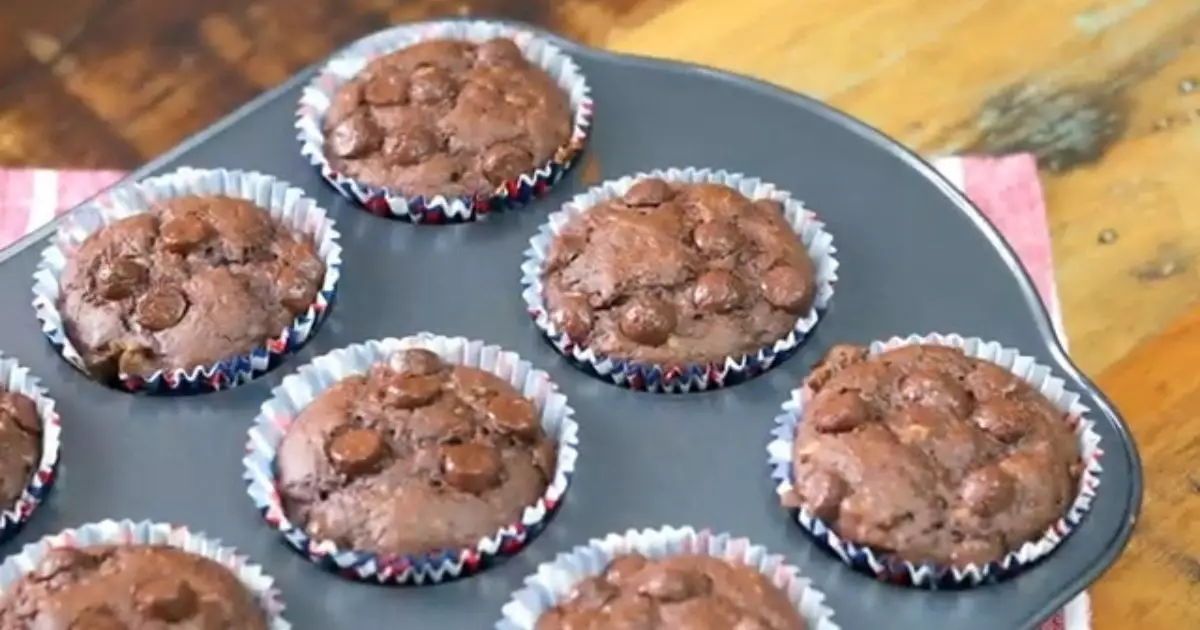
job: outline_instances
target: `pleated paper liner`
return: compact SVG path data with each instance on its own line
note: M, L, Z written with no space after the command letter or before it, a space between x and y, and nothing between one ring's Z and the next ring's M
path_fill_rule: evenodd
M6 590L21 577L34 569L51 549L65 547L80 548L96 545L168 545L216 562L232 572L255 599L266 616L268 630L290 630L291 626L282 616L284 605L273 578L265 574L262 567L216 540L184 527L147 521L106 520L69 529L26 545L18 553L7 558L0 566L0 590Z
M0 512L0 542L8 541L20 531L52 490L57 475L60 456L62 427L55 402L41 385L39 380L12 358L0 356L0 391L22 394L34 402L41 426L40 450L27 483L13 504Z
M780 363L796 351L815 327L832 300L838 267L833 239L817 216L789 193L759 179L727 171L697 168L672 168L633 175L605 182L577 196L549 218L532 239L521 268L524 302L534 322L554 348L574 365L587 373L616 385L636 390L671 393L711 390L740 383L763 373ZM544 297L543 274L550 245L570 219L604 202L621 196L637 182L648 178L659 178L672 183L712 183L731 187L750 199L773 199L782 203L785 218L803 244L814 265L817 289L813 306L784 337L754 352L709 363L685 365L658 365L609 356L573 342L552 323Z
M704 555L724 560L732 564L749 566L759 571L784 593L806 623L808 630L839 630L832 611L825 603L825 596L813 587L810 579L794 566L788 564L783 556L769 553L765 548L729 534L714 534L706 530L698 531L690 527L664 527L660 529L630 530L622 534L611 534L602 539L594 539L539 566L534 574L526 578L524 585L501 610L502 619L495 626L496 630L534 630L540 617L552 608L568 599L574 586L585 579L600 574L617 555L637 553L653 559L679 555Z
M262 408L250 431L244 463L248 493L270 527L278 531L293 549L324 569L350 579L385 584L430 584L468 576L488 568L501 557L515 554L543 530L564 497L575 468L578 427L567 399L544 371L538 370L518 355L480 341L422 333L401 339L391 338L352 345L324 355L285 378ZM390 556L369 551L343 548L331 541L310 538L303 523L293 523L286 514L277 485L275 458L284 435L299 413L326 389L350 375L363 374L398 351L415 348L428 349L449 363L482 369L503 379L537 406L544 431L559 444L555 473L542 497L534 505L526 506L520 519L467 548L430 551L419 555Z
M52 242L42 253L34 278L34 307L44 335L66 360L82 372L88 374L83 357L67 335L59 305L61 298L61 277L69 258L89 236L117 220L149 211L156 202L183 196L225 196L249 200L289 228L311 236L325 267L323 283L313 303L285 329L262 345L248 352L216 363L183 370L158 371L147 376L123 373L107 385L132 393L169 394L187 394L226 389L249 381L275 367L312 337L334 300L341 269L342 250L334 223L320 206L300 189L263 173L220 169L210 170L183 168L170 174L153 177L108 191L67 215Z
M470 222L500 211L517 208L546 193L573 164L585 146L592 122L593 102L585 77L577 64L559 48L527 31L498 23L483 21L442 21L398 26L363 38L335 54L302 93L295 122L302 154L339 193L376 215L418 223L444 224ZM569 98L573 119L570 138L551 158L534 170L503 183L488 194L476 196L406 196L400 192L362 182L336 170L325 156L323 120L338 89L362 70L371 60L421 42L436 39L451 39L479 42L498 37L511 38L528 60L548 73Z
M945 566L912 563L885 552L841 538L829 525L816 517L806 508L786 508L793 519L816 541L853 568L886 582L931 589L958 589L998 582L1014 576L1048 556L1078 527L1090 509L1100 483L1102 449L1093 422L1086 417L1089 410L1080 403L1080 396L1066 388L1066 383L1032 358L994 342L956 335L929 334L871 342L868 350L872 356L899 347L915 345L938 345L961 349L968 356L990 362L1008 370L1037 389L1061 411L1076 435L1083 467L1076 496L1063 515L1035 540L1026 541L998 561L983 565ZM808 394L802 387L792 391L776 421L767 450L770 475L781 501L794 487L793 448L797 427L803 416Z

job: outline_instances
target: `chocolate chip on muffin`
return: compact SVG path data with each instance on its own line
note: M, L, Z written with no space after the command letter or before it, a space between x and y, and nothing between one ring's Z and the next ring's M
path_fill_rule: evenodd
M541 167L571 141L572 113L568 96L545 71L527 60L511 39L497 38L481 43L444 39L428 40L372 60L365 69L339 88L324 119L326 156L335 170L361 182L411 196L470 196L490 193L505 182Z
M345 548L391 555L415 554L467 547L520 520L523 511L541 499L555 473L557 445L542 428L537 407L501 378L476 368L448 364L428 350L414 349L397 353L365 374L347 377L323 392L300 413L281 441L276 461L280 489L287 515L317 540L331 540Z
M786 221L780 202L768 199L751 200L732 188L716 184L679 184L648 178L635 184L623 196L599 204L571 218L550 244L544 271L544 297L551 322L574 343L606 356L656 364L713 362L754 352L787 336L812 308L817 287L814 266L801 240Z
M993 562L1037 538L1066 513L1076 494L1083 467L1077 440L1065 414L1030 384L995 364L966 355L958 349L935 345L910 345L871 356L864 347L835 346L804 382L807 399L794 442L794 492L784 500L806 508L845 539L913 562L960 566Z

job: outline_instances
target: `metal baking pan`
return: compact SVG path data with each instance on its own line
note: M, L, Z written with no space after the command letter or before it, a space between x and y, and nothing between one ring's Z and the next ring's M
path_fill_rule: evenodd
M190 397L135 397L90 381L60 358L42 336L29 303L31 277L51 225L0 253L0 287L8 297L0 307L0 350L32 369L58 401L63 424L63 462L57 487L24 530L2 550L6 555L48 533L106 518L150 519L188 525L240 549L278 579L291 620L297 629L412 627L491 628L510 595L539 564L592 538L632 528L689 525L734 533L785 555L825 592L842 628L927 627L1011 630L1035 627L1112 565L1130 537L1141 503L1142 475L1135 446L1115 409L1069 360L1031 283L995 229L929 165L877 131L810 99L756 81L696 66L610 54L542 33L577 59L593 88L597 114L586 161L540 201L476 224L425 227L383 219L356 208L330 188L299 154L292 124L300 90L314 69L303 72L132 175L133 179L185 165L260 170L297 184L329 209L342 234L345 257L338 301L323 327L300 353L266 376L233 390ZM1103 480L1093 507L1078 530L1043 563L1002 584L942 593L883 584L848 568L811 542L780 508L766 469L765 446L780 404L819 356L834 343L930 332L953 332L995 340L1053 366L1090 408L1105 449ZM555 378L578 412L581 457L565 503L543 534L517 556L474 577L434 586L387 588L364 585L324 572L295 553L261 519L246 494L241 461L251 420L282 378L317 355L357 342L426 331L485 340L519 353ZM544 340L524 310L519 282L522 251L548 213L585 187L579 173L597 168L604 179L665 166L718 167L757 176L788 190L822 215L839 248L840 278L830 310L797 354L761 377L727 389L680 395L637 393L606 384L570 366Z

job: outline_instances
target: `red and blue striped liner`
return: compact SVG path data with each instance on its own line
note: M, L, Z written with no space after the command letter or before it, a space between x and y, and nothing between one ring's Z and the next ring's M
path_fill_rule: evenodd
M793 519L816 541L853 568L888 583L931 589L960 589L1000 582L1014 576L1048 556L1078 527L1090 509L1100 483L1102 451L1099 436L1094 430L1094 422L1085 418L1089 410L1081 404L1079 395L1066 389L1066 384L1047 367L1016 351L978 338L955 335L929 334L871 342L868 350L873 355L904 346L935 345L958 348L969 356L994 363L1010 371L1036 388L1062 412L1076 434L1084 468L1076 497L1064 515L1035 540L1027 541L1000 560L985 565L945 566L911 563L886 552L843 539L826 523L817 518L806 508L786 508ZM798 425L803 419L805 405L812 393L804 388L796 388L783 405L783 413L776 418L771 441L767 448L770 474L781 502L794 488L793 447Z
M191 394L227 389L247 382L278 366L286 356L296 351L315 333L334 301L342 263L342 250L334 221L328 218L326 211L300 189L274 177L257 172L183 168L177 171L109 190L66 215L52 243L43 252L34 277L34 308L44 335L65 360L84 373L88 373L83 357L67 335L60 309L60 279L69 258L88 237L114 221L148 211L156 203L165 199L184 196L227 196L249 200L292 229L310 235L326 268L323 283L313 303L285 329L249 352L209 365L183 370L159 371L147 376L123 373L107 385L131 393L164 394Z
M7 541L18 534L51 491L56 480L60 458L62 429L55 402L40 385L40 381L14 359L0 356L0 386L4 391L23 394L35 403L41 425L41 438L40 453L28 482L13 505L0 512L0 543Z
M502 618L495 626L495 630L534 630L540 617L555 606L569 598L575 585L587 578L600 574L617 555L637 553L652 559L681 555L703 555L721 559L733 564L752 567L767 577L793 604L809 630L839 630L833 611L825 603L825 595L813 587L811 581L781 555L773 554L746 539L690 528L664 527L660 529L630 530L622 534L611 534L602 539L594 539L539 566L534 574L526 578L525 584L502 609Z
M417 223L440 224L463 223L481 219L493 213L517 208L542 195L559 181L576 160L586 144L592 122L593 102L585 77L577 64L559 48L527 31L499 23L484 21L440 21L397 26L363 38L335 54L302 93L295 121L301 153L338 192L375 215ZM540 167L502 184L488 194L476 196L406 196L399 192L361 182L335 170L326 157L323 119L339 87L358 73L373 59L420 42L435 39L452 39L480 42L497 37L511 38L530 61L546 71L569 97L573 116L573 127L569 141Z
M35 569L50 550L63 547L82 548L97 545L167 545L216 562L229 570L256 599L266 618L268 630L290 630L292 625L282 617L284 605L274 579L265 573L262 567L216 540L182 526L142 521L120 520L106 520L68 529L24 546L20 552L7 558L0 566L0 590L6 590L23 576Z
M833 239L817 216L789 193L759 179L728 171L688 167L652 171L605 182L575 197L550 217L531 240L521 267L523 297L528 312L551 345L571 363L588 374L616 385L635 390L666 393L679 393L710 390L737 384L764 373L794 353L816 326L832 299L839 266ZM551 243L570 220L603 202L621 196L637 182L647 178L657 178L676 183L710 183L729 186L751 199L775 199L783 204L785 218L803 244L814 266L818 286L812 310L798 320L788 334L755 352L710 363L673 366L651 364L605 355L573 342L553 324L545 303L543 283L545 260Z
M567 399L544 371L538 370L516 354L480 341L422 333L401 339L391 338L352 345L322 356L285 378L263 405L250 430L243 475L252 501L270 527L278 531L293 549L323 569L353 580L383 584L433 584L473 575L484 570L503 557L514 555L541 533L564 498L575 469L579 430ZM369 551L343 548L332 541L310 538L302 523L294 523L287 517L277 484L275 458L283 436L300 412L326 389L347 376L364 373L398 351L420 347L436 353L446 362L482 369L504 379L533 402L540 411L542 427L558 444L556 472L540 500L525 508L520 519L467 548L430 551L419 555L390 556Z

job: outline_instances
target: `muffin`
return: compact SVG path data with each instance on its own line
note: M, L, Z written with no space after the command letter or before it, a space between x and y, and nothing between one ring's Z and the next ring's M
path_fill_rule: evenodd
M576 585L568 598L541 615L535 626L535 630L603 630L611 628L653 628L664 630L804 630L808 627L785 593L754 568L703 555L681 555L653 559L634 553L616 556L599 575L587 578Z
M89 630L154 627L191 628L220 628L230 630L268 630L268 619L253 595L232 571L212 560L167 545L111 545L101 544L77 548L62 547L49 550L32 570L7 587L0 602L0 630L24 630L28 628L85 628Z
M302 527L315 541L329 541L342 548L388 556L416 556L471 547L522 520L523 511L538 503L555 477L558 446L541 425L539 409L508 382L481 368L449 364L428 349L410 348L396 352L362 374L349 375L316 396L291 423L279 444L275 460L277 484L288 520Z
M90 234L69 256L61 275L60 310L67 339L77 351L87 372L99 380L112 381L129 376L145 379L158 373L190 372L245 355L279 336L315 303L324 283L326 266L312 237L290 228L249 200L224 196L185 195L160 200L143 212L112 221Z
M796 426L791 463L795 486L783 497L786 504L803 508L844 540L916 566L977 567L998 563L1027 543L1038 539L1068 513L1080 490L1080 478L1085 468L1075 427L1068 414L1022 377L998 364L965 353L962 348L933 343L915 343L872 353L867 348L848 345L836 346L814 368L802 385L803 410Z
M831 296L837 268L830 236L801 203L762 181L720 171L671 169L605 183L576 198L550 220L533 239L523 271L524 295L532 317L556 348L584 370L628 388L672 392L700 390L732 384L768 370L793 352L816 324Z
M0 507L6 508L15 504L25 491L42 457L42 444L43 428L35 401L26 395L15 392L0 392Z
M543 165L571 141L573 119L570 98L547 72L528 60L511 38L499 37L479 42L442 38L423 41L371 60L362 71L338 88L324 117L325 155L333 169L366 184L410 197L455 196L471 197L489 194L508 182Z

